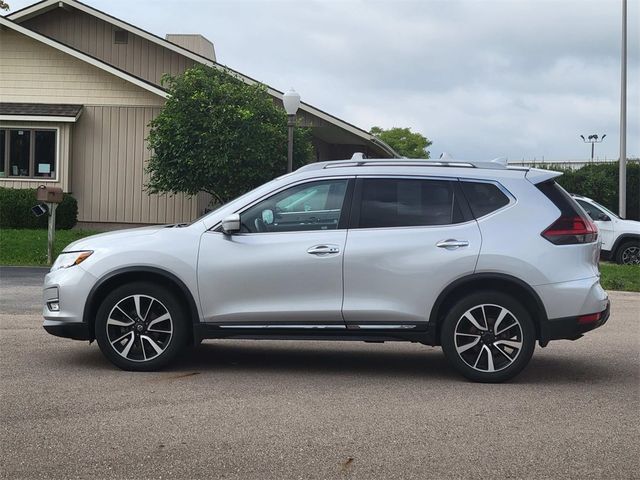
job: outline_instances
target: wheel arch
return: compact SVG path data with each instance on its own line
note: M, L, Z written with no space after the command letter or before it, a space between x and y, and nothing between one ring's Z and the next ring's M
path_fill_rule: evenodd
M521 303L530 313L535 326L537 339L544 343L545 334L544 330L548 317L543 303L534 289L525 282L511 275L499 273L477 273L460 278L449 285L440 293L435 302L430 313L429 320L429 325L435 325L434 336L435 343L439 343L441 325L449 309L461 298L475 291L488 290L495 290L509 294Z
M157 283L169 288L183 305L193 324L199 323L199 315L196 303L191 292L184 282L174 274L160 268L147 266L130 266L113 271L102 277L92 288L87 297L83 314L83 322L88 325L91 340L95 340L95 317L98 309L104 298L114 287L136 281L143 281ZM190 340L193 340L193 328L189 330Z
M614 260L616 258L618 253L618 249L625 243L630 240L640 241L640 234L627 233L623 233L616 239L613 246L611 250L611 256Z

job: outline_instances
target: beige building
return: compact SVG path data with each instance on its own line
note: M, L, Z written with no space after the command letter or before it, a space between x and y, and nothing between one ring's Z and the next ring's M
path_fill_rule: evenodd
M149 153L145 144L149 122L159 111L168 95L159 82L164 73L177 74L198 63L216 66L214 44L200 35L171 34L161 38L74 0L46 0L0 18L0 187L33 188L42 184L60 186L78 200L79 222L140 223L167 223L187 221L201 214L209 201L204 194L194 197L146 194L144 187L147 179L144 169ZM310 127L318 160L345 158L358 150L375 157L391 157L395 152L367 132L303 102L297 116L301 124ZM268 86L269 93L279 102L283 93ZM244 81L251 83L256 81L239 73Z

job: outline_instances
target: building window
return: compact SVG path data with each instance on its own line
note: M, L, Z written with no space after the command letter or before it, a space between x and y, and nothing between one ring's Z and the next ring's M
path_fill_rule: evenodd
M119 29L114 31L114 43L117 44L127 44L128 42L128 31Z
M28 129L13 128L9 129L0 129L0 177L11 177L43 179L56 177L57 139L57 130L51 129Z
M0 177L6 177L6 168L5 164L6 152L6 138L4 130L0 130Z

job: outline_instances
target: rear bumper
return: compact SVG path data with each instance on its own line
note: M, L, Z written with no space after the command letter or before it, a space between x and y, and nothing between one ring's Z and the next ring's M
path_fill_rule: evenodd
M551 340L566 339L575 340L583 336L583 334L602 326L608 321L610 314L610 302L607 300L606 308L600 312L593 312L600 315L595 320L583 323L585 316L578 316L555 319L551 319L545 322L540 341L540 345L544 346Z

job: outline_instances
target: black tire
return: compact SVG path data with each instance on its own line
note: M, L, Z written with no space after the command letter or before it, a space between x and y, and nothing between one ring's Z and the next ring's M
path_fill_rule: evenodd
M98 309L95 324L95 336L102 353L115 365L123 370L136 371L153 371L163 368L185 349L188 338L188 320L183 307L176 297L165 287L147 282L134 282L118 287L106 296ZM121 337L122 341L114 341Z
M446 358L453 367L469 380L487 383L497 383L511 379L524 369L529 362L535 348L536 336L535 328L529 313L522 305L511 296L495 291L480 291L463 298L453 305L444 319L441 330L441 345ZM502 314L497 331L493 328ZM469 317L473 319L481 328L477 328ZM505 331L512 323L516 324ZM520 343L520 348L515 347Z
M626 240L623 244L619 246L617 250L615 259L617 264L627 264L640 265L640 240Z

